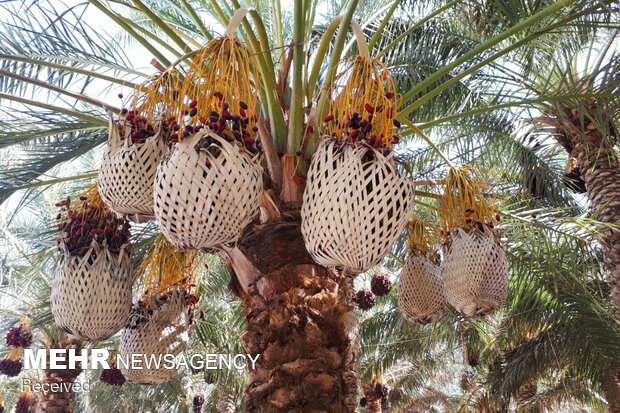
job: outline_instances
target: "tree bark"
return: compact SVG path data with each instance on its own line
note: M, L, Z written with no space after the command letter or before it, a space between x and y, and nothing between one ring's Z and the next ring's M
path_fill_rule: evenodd
M258 225L239 242L236 249L225 254L231 273L231 289L241 299L246 320L246 331L242 337L244 348L252 356L259 355L255 370L248 371L247 411L264 413L279 412L307 413L312 412L354 412L347 404L347 396L351 390L350 366L347 360L351 351L346 322L353 307L346 303L346 277L315 264L305 249L298 218L291 218L291 213L281 213L291 221L265 225Z
M358 382L355 369L356 369L358 358L361 339L359 329L360 325L359 321L360 317L355 311L351 311L348 317L345 321L345 330L350 341L344 360L345 366L344 376L345 388L344 396L347 412L355 412L358 405ZM352 304L352 291L353 287L352 278L347 280L346 303Z
M594 217L600 222L620 226L620 171L617 153L614 147L617 140L617 132L602 106L593 98L585 98L579 106L562 105L552 117L547 116L543 121L556 127L556 139L567 151L579 169L581 177L585 184L587 195L591 204ZM608 280L611 290L611 301L620 309L620 228L616 227L602 232L599 237L606 265L609 271Z
M43 391L38 394L38 402L36 408L36 413L73 413L72 403L74 394L72 388L73 384L82 371L81 365L74 369L50 369L49 365L50 359L48 349L47 360L47 366L44 372L44 385L49 390L49 386L53 384L57 384L59 389L58 391ZM74 349L79 352L81 345L78 341L69 340L63 345L53 346L53 348ZM62 366L67 365L68 361L57 363Z
M620 370L618 370L618 373L610 375L610 376L604 384L603 389L603 395L608 405L608 409L609 413L620 413Z
M615 152L612 147L611 151L602 151L598 154L592 149L583 151L581 165L582 175L595 217L598 221L618 226L620 222L620 170ZM605 261L609 272L607 279L611 289L611 301L620 309L620 229L616 227L602 232L600 238Z

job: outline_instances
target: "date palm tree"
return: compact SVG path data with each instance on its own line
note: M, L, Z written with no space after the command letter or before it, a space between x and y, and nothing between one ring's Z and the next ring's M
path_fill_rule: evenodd
M380 376L393 390L388 411L427 411L434 408L450 411L541 411L572 411L568 408L614 411L617 400L614 386L616 382L616 359L620 353L615 307L608 300L609 289L604 280L604 272L600 264L600 251L589 243L584 229L591 226L587 218L563 216L558 209L539 214L536 229L532 229L526 221L531 211L503 210L506 217L504 228L511 265L511 283L507 305L495 315L486 319L467 319L449 310L437 324L418 327L402 319L395 300L397 291L380 300L361 322L361 347L358 375L362 383L367 383ZM404 259L403 249L394 252Z
M304 149L299 172L302 178L315 146L312 138L302 139L312 129L319 130L324 92L332 84L339 59L356 51L348 28L352 19L360 21L372 54L383 57L394 75L403 103L398 119L408 124L401 135L419 143L408 156L413 176L441 177L446 165L459 162L481 163L481 155L493 156L485 142L492 148L511 148L502 155L520 169L499 169L495 187L510 199L515 182L534 171L538 187L544 178L555 177L551 167L518 142L518 124L509 108L530 108L536 103L564 101L570 97L565 90L543 90L535 101L506 91L520 83L515 78L553 59L552 47L562 33L564 47L577 47L593 36L607 36L616 9L612 1L561 0L557 1L527 1L506 7L503 2L489 2L471 12L474 5L462 0L425 2L393 0L378 8L375 2L361 0L321 3L299 0L289 12L277 1L252 3L253 10L241 29L241 37L259 57L263 111L261 129L271 201L258 222L245 230L235 249L221 254L231 272L231 286L242 305L246 321L243 346L250 354L261 354L261 364L247 376L246 403L247 411L352 411L350 399L358 394L346 357L354 352L343 322L352 309L346 275L316 264L306 251L300 229L300 202L303 189L292 172L298 149ZM17 156L19 160L1 166L0 200L21 207L39 196L42 188L77 179L93 179L96 174L89 170L69 175L56 168L95 151L107 138L106 110L119 111L110 96L134 86L151 73L125 54L126 46L138 46L162 65L186 69L191 54L227 24L234 11L242 5L236 0L230 2L179 0L93 0L77 5L60 5L56 2L10 2L0 5L6 10L1 37L0 97L4 116L1 121L0 146L4 156ZM121 31L115 37L93 28L100 17ZM418 204L434 203L438 195L432 191L418 191ZM562 201L562 186L546 196ZM11 195L18 191L25 195L18 204ZM470 15L479 16L473 25L463 20Z

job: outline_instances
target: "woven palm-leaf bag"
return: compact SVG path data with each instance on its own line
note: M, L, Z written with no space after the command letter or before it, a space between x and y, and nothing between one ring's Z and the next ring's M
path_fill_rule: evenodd
M158 167L154 188L154 213L163 234L178 249L210 249L229 245L237 241L242 231L252 220L259 210L263 190L262 169L258 156L250 153L238 144L229 142L223 138L209 131L201 130L191 137L176 144L172 152Z
M170 354L176 357L185 350L190 339L192 323L190 314L192 310L186 299L185 291L175 290L159 298L153 297L145 302L143 306L139 306L133 310L126 327L122 331L119 349L119 356L124 360L131 362L132 354L141 355L149 360L162 358L159 367L153 363L148 367L143 363L140 369L131 369L131 364L127 366L119 362L119 368L127 380L133 383L155 385L165 383L174 377L179 371L175 368L168 369L164 362L164 356Z
M110 337L123 328L128 318L131 307L132 261L130 253L129 244L125 244L117 255L110 252L105 242L101 244L93 239L89 250L82 257L71 255L68 251L64 242L60 242L61 261L54 275L51 288L51 308L55 323L71 337L87 341L100 341Z
M438 260L433 260L425 253L414 250L409 253L400 276L398 292L398 302L399 308L403 316L408 320L415 323L426 324L438 321L442 316L444 312L446 301L444 290L443 282L441 278L441 268Z
M132 142L130 128L114 122L110 116L108 148L103 158L97 181L99 192L104 202L113 212L137 222L145 222L153 219L153 184L159 163L163 160L168 151L164 136L160 126L156 126L154 135L147 138L144 143L137 144ZM121 131L125 136L121 140Z
M488 315L501 307L506 298L508 286L508 275L507 260L505 252L492 230L485 225L481 225L466 229L460 227L452 231L450 235L451 241L444 251L444 263L442 271L442 277L444 281L447 300L455 309L468 316L477 315Z
M307 184L303 195L302 216L302 232L307 250L316 262L325 266L342 266L354 272L363 272L374 266L389 252L392 245L400 235L408 219L413 205L414 192L412 182L400 174L391 153L387 156L374 149L359 145L339 144L334 141L324 141L313 156L309 170ZM368 161L362 160L368 151L372 151L375 159Z

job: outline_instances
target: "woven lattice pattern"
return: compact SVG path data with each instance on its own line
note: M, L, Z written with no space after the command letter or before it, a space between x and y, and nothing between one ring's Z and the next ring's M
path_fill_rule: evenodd
M93 241L90 248L84 256L80 257L70 255L62 242L60 246L62 253L61 260L54 275L51 288L51 309L56 324L71 337L88 341L99 341L109 338L121 329L126 323L131 307L132 260L126 243L118 256L109 252L106 246Z
M461 227L451 231L451 243L444 251L444 262L442 273L448 302L457 310L468 316L477 315L488 315L499 309L506 299L508 285L508 274L506 254L503 248L496 239L492 231L485 226L483 232L475 228L466 230Z
M177 249L206 249L226 246L237 241L242 231L258 212L263 191L262 170L258 157L253 157L240 146L230 143L213 133L202 130L189 139L175 145L173 152L158 167L154 188L155 216L164 235ZM196 150L195 146L204 135L209 135L218 143Z
M322 143L312 159L302 204L302 231L307 249L317 263L326 266L343 266L354 272L363 272L377 264L389 251L392 245L400 235L408 219L413 203L414 193L411 181L399 173L392 155L384 156L378 151L361 146L345 145L341 146L332 141ZM363 158L368 151L373 151L375 160L365 162Z
M178 290L174 290L164 303L161 299L151 298L147 304L149 308L154 308L152 314L146 315L140 311L134 311L129 319L128 326L122 331L119 349L119 357L131 361L132 354L141 354L149 360L154 356L156 360L161 356L161 363L158 368L152 363L149 368L143 364L141 369L131 369L131 364L126 366L119 362L118 367L129 382L141 384L161 384L170 380L179 372L175 368L169 369L164 366L164 355L170 354L175 357L181 354L186 348L190 338L191 328L191 307L186 303L185 292Z
M400 275L398 294L398 300L399 308L403 316L408 320L415 323L426 324L438 321L442 316L444 312L446 301L444 290L443 282L441 278L441 268L439 264L434 262L430 259L424 253L416 251L410 252Z
M103 158L97 181L99 193L107 206L116 213L138 222L144 222L153 219L153 184L158 166L168 151L167 146L160 130L156 128L154 136L147 138L143 144L131 144L132 138L128 135L132 132L129 127L125 128L127 137L121 140L119 127L121 127L110 118L108 148Z

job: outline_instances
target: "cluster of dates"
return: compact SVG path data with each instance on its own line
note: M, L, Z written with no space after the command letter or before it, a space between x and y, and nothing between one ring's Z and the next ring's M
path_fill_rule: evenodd
M154 299L141 299L136 302L132 308L131 315L125 327L129 329L136 329L148 322L150 318L155 312L160 310L163 306L167 305L172 298L174 291L170 291L159 295ZM199 297L185 289L181 289L183 292L185 301L188 306L193 307L198 303ZM189 313L192 318L194 313ZM190 323L193 323L193 319L190 319ZM189 286L196 286L193 284L189 284Z
M399 143L400 139L397 135L389 136L378 135L373 129L373 122L379 123L378 116L382 115L388 119L392 119L391 121L396 128L401 128L399 120L393 119L393 112L391 107L386 108L382 105L374 106L368 103L364 105L364 113L353 112L350 118L343 120L340 126L348 137L349 143L359 143L371 147L382 150L385 156L391 152L391 146ZM326 124L339 121L330 113L324 120ZM385 94L388 99L394 98L394 93L389 92Z
M156 134L155 125L144 116L140 116L138 112L134 110L128 110L127 108L123 108L119 117L121 130L121 136L123 140L128 135L127 139L131 139L131 144L139 145L145 143L148 138L153 136ZM169 118L161 120L160 124L161 132L168 143L171 144L177 141L172 135L175 125L178 130L175 117L169 117ZM129 135L124 128L130 128Z
M0 372L10 377L14 377L18 375L22 371L23 364L21 360L14 360L10 358L6 357L0 360Z
M200 394L196 394L193 399L193 404L192 409L193 407L193 413L201 413L204 405L205 399L204 395Z
M104 369L101 375L100 380L104 383L108 385L117 386L122 386L126 381L126 379L120 370L113 364L109 369Z
M366 311L374 307L376 303L376 297L386 296L391 292L392 284L388 274L377 272L379 273L375 273L370 283L372 289L362 289L358 291L353 298L353 300L357 305L359 309Z
M9 346L25 348L30 347L32 343L33 337L32 333L28 327L21 322L18 326L14 326L10 328L7 334L6 338L6 342Z
M22 393L18 398L17 402L15 406L15 413L32 413L33 411L31 407L32 405L32 400L29 394L27 393Z
M101 244L105 241L110 252L114 254L119 254L122 246L128 242L130 237L130 224L126 219L118 217L104 206L90 205L86 202L86 196L79 199L84 203L80 208L72 209L70 205L70 198L56 204L61 210L57 217L59 221L58 229L61 234L59 242L64 242L69 253L73 256L83 257L89 249L94 239Z
M465 212L465 223L464 228L469 234L472 231L477 231L480 233L484 233L486 228L493 230L494 228L494 224L492 220L488 222L484 222L480 220L473 218L475 211L473 208L468 208ZM442 230L439 234L446 237L446 244L449 245L451 244L451 237L449 233L447 234ZM501 222L501 218L499 213L496 213L494 217L497 222ZM498 238L499 236L499 232L494 232L495 237Z
M382 273L376 273L373 277L371 281L371 291L377 296L384 296L388 295L392 287L392 283L390 279L388 274Z
M21 321L19 325L11 327L6 336L6 344L14 348L0 361L0 373L7 375L9 377L14 377L20 374L23 366L21 359L21 349L26 348L31 346L33 341L33 335L29 328Z
M195 123L194 127L188 123L180 134L182 138L186 138L206 127L222 138L229 142L236 142L240 144L253 154L262 153L262 149L260 143L254 138L259 129L254 125L257 119L256 116L248 117L248 105L241 101L238 108L233 108L225 101L222 92L215 92L214 95L219 101L220 111L211 111L207 117L199 116L197 120L195 119L199 112L198 103L195 99L189 103L189 109L184 113L191 118L189 123ZM201 146L206 147L214 143L215 140L207 138L200 143ZM180 130L176 124L173 129L176 131Z
M380 398L382 404L387 402L388 401L389 393L389 388L385 385L383 383L377 382L375 385L373 390L375 397ZM367 403L367 401L366 397L362 397L359 403L361 407L365 407Z

